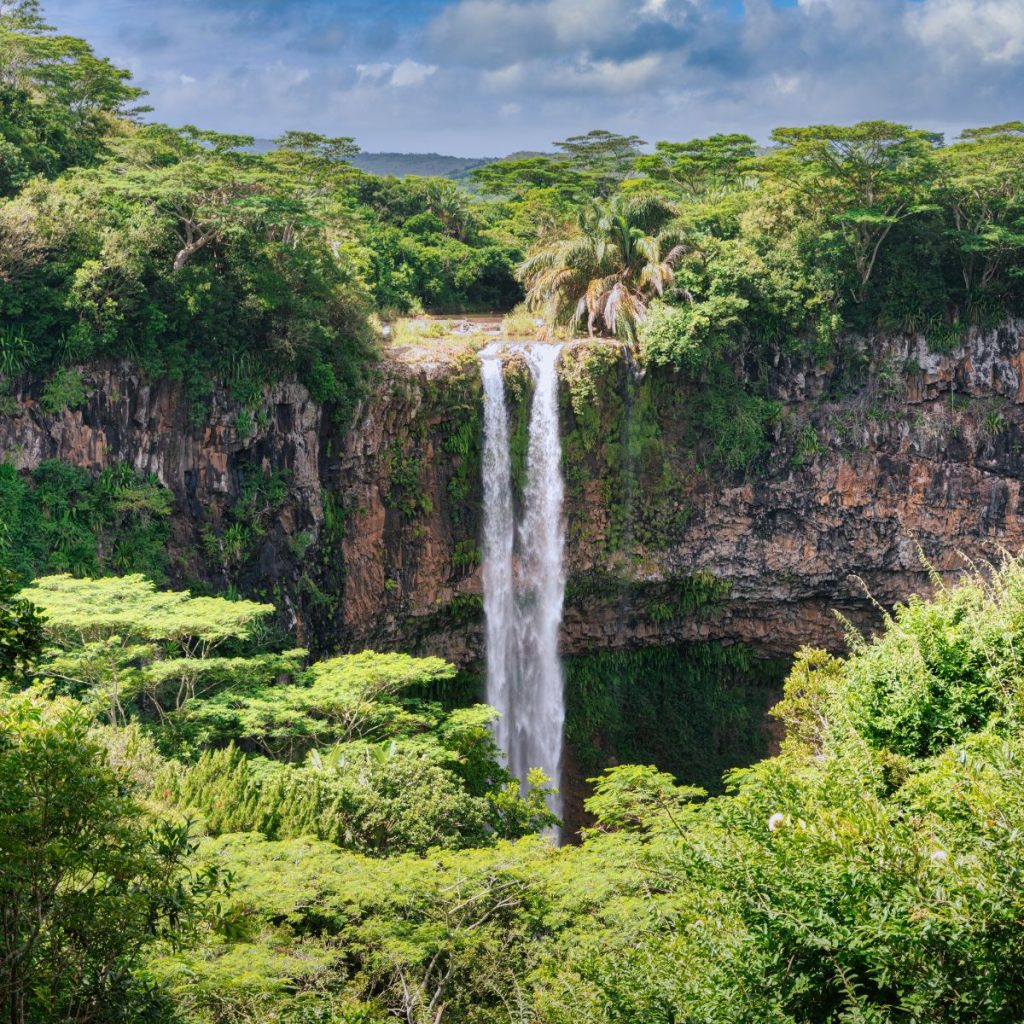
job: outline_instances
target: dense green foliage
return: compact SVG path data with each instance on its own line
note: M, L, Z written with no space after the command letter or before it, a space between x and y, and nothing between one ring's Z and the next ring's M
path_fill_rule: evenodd
M474 173L485 187L505 195L511 217L518 206L543 201L549 213L547 224L533 212L542 243L520 268L530 303L555 318L632 340L638 332L641 352L650 363L696 372L713 363L777 346L825 354L842 329L963 330L1020 309L1024 298L1018 266L1024 242L1024 123L968 130L955 143L943 146L942 137L886 122L864 122L851 127L826 125L775 130L770 148L758 154L750 137L732 135L657 144L653 154L636 155L636 140L604 136L570 149L567 156L495 163Z
M201 400L214 377L227 381L244 402L261 382L297 375L317 398L344 413L355 397L374 344L371 311L505 307L519 296L512 272L517 253L486 237L486 218L452 182L439 179L381 179L364 174L346 162L357 150L351 140L288 131L270 152L253 152L251 138L137 122L131 103L139 97L126 72L94 56L85 41L57 35L42 20L35 0L20 0L0 12L0 379L29 374L59 375L60 369L98 358L130 358L149 374L185 380L193 399Z
M143 94L127 84L131 75L95 55L84 39L53 35L41 16L38 0L19 0L4 5L0 19L0 197L12 195L37 173L52 177L68 167L94 162L116 117L132 114L131 104Z
M5 687L20 680L17 672L3 674L0 684L0 944L4 960L0 979L0 1007L6 1019L19 1024L51 1024L55 1022L119 1022L153 1018L165 1001L148 987L140 971L149 948L156 942L172 949L191 930L205 897L219 887L216 871L194 871L185 860L195 850L187 829L168 821L149 820L131 791L135 788L123 768L112 766L99 739L90 733L88 717L71 701L53 698L42 689L12 695Z
M466 684L441 660L367 651L315 662L270 627L271 605L157 589L167 576L169 492L123 468L96 475L47 461L28 474L0 464L0 564L0 640L0 1015L14 1024L278 1024L504 1024L509 1021L554 1024L928 1024L1014 1024L1024 1017L1024 718L1024 563L1012 559L895 610L873 641L851 633L848 658L801 650L775 712L786 732L779 755L725 774L768 750L762 715L778 675L737 648L681 647L569 659L567 740L594 786L579 846L556 847L540 772L523 787L503 767L488 706L459 707ZM582 328L627 342L645 372L631 372L612 345L566 353L563 415L569 491L595 485L612 511L601 538L608 553L652 550L687 519L686 473L748 470L781 416L762 379L779 355L832 359L845 329L922 331L940 345L1024 307L1024 123L969 130L956 142L887 122L777 129L764 152L742 135L655 144L598 130L474 170L473 192L441 178L372 178L352 166L354 140L289 131L264 153L247 137L139 122L128 74L45 26L34 0L0 5L0 415L23 378L49 416L89 402L75 367L90 359L129 359L146 375L181 380L196 408L217 378L249 409L267 382L295 376L342 417L357 396L375 344L373 314L510 307L522 297L557 330ZM482 457L476 375L456 393L428 394L421 422L386 451L384 507L412 523L434 511L423 481L430 425L447 422L443 486L464 510ZM227 521L204 536L205 556L227 569L239 563L271 518L284 485L275 475L250 478ZM722 581L702 573L665 582L638 613L653 627L700 615L728 593ZM515 484L523 485L529 379L514 359L508 368ZM615 610L631 583L594 572L571 579L567 599ZM452 521L460 569L478 561L471 511ZM479 598L461 593L429 625L464 624L480 616ZM326 494L324 537L336 543L349 507Z
M25 581L48 572L68 572L78 575L97 575L103 572L142 572L159 581L166 579L171 495L152 477L140 478L125 465L106 469L94 477L84 470L56 460L45 460L30 474L21 475L10 463L0 463L0 563L15 571Z
M75 698L86 713L114 728L140 723L173 760L156 784L164 800L199 814L214 832L255 830L274 836L315 834L369 852L475 845L534 832L549 822L540 776L525 799L500 762L489 726L495 712L482 706L451 710L423 695L453 681L456 669L439 659L366 652L309 664L304 649L283 650L263 625L274 609L254 602L159 591L140 575L92 580L65 575L41 578L4 604L8 634L22 644L32 638L35 620L24 618L30 605L43 616L46 645L35 659L35 673L55 690Z
M594 823L579 846L559 849L538 838L503 840L487 801L519 807L520 836L530 830L530 804L497 786L485 708L455 716L399 696L416 678L452 674L442 663L367 654L324 664L317 681L248 686L240 679L218 692L240 695L234 712L253 736L275 721L278 744L294 722L298 747L309 750L309 715L328 723L330 745L300 761L255 757L213 738L202 752L142 710L129 725L89 727L90 708L37 687L3 697L1 842L15 850L29 833L40 785L67 778L58 795L91 842L79 844L43 835L57 870L128 857L130 884L105 866L85 876L96 901L125 906L123 927L113 936L109 917L86 914L68 955L113 958L121 967L104 990L105 1021L146 1001L154 1019L193 1022L423 1021L694 1022L1014 1022L1024 1012L1020 941L1024 728L1021 718L1024 563L1011 560L950 590L937 578L938 597L897 608L876 641L850 634L852 654L844 660L810 648L799 653L776 711L787 732L780 755L727 776L728 792L711 800L656 769L625 764L603 773L587 806ZM45 580L36 592L50 595L50 638L131 624L143 607L166 625L191 618L198 633L220 636L228 608L141 589L138 583L73 584ZM87 1001L97 992L48 954L66 937L53 917L32 964L28 1020L43 1020L72 993ZM204 838L183 864L152 876L150 820L176 822L179 807L195 807ZM184 912L184 930L133 926L135 907L161 906L172 889ZM24 899L32 884L22 870L4 875L4 901ZM570 679L602 689L601 667L588 662ZM330 688L304 706L293 688ZM719 651L712 667L749 668ZM48 767L67 758L66 773L32 767L44 753ZM145 808L125 801L132 791L152 794ZM145 733L177 750L165 760ZM82 598L101 584L106 600ZM78 787L100 788L85 801Z
M849 658L801 650L775 713L787 730L780 755L727 775L727 793L711 799L654 768L625 764L603 773L587 806L593 822L580 846L559 848L530 835L548 822L537 787L523 799L496 760L487 707L450 712L420 695L454 677L443 661L366 653L302 667L302 653L260 650L256 625L269 608L157 591L141 580L42 579L22 596L0 593L5 682L0 701L0 814L5 942L27 952L0 990L35 1020L318 1021L498 1022L536 1019L591 1024L631 1021L1014 1022L1024 1012L1020 941L1024 726L1021 720L1024 635L1024 562L1009 560L950 589L936 577L937 598L897 608L875 641L851 633ZM615 720L662 733L668 748L729 712L707 704L707 678L752 671L740 652L691 650L569 662L572 740L601 731L620 757L635 753L639 736ZM41 929L24 945L21 910L49 890ZM179 703L147 696L155 678L191 687ZM714 600L707 582L681 589L679 601ZM650 677L632 694L621 682L631 671ZM39 603L44 621L41 635L24 598ZM754 724L738 703L734 725Z
M131 105L140 97L125 72L94 56L83 41L56 35L43 23L34 0L23 0L0 11L5 91L0 109L0 374L45 373L95 357L131 357L150 372L184 378L200 398L211 375L226 379L244 396L260 381L291 374L304 379L318 399L346 407L353 399L372 347L371 312L508 308L521 297L516 268L530 303L554 319L635 341L647 362L696 373L774 345L824 354L843 328L920 330L952 335L1021 307L1024 295L1017 266L1024 243L1024 125L1014 123L966 131L957 142L888 122L776 129L765 152L741 134L658 144L645 155L640 139L597 130L555 143L556 152L487 163L473 171L475 193L441 177L375 177L352 167L353 140L292 131L257 153L248 137L137 122Z
M488 851L390 859L378 867L309 841L271 842L229 835L203 848L209 862L234 871L239 884L228 917L249 915L244 936L223 927L202 952L159 964L196 1020L221 1020L213 1006L225 991L256 1020L286 1019L306 1003L350 1014L359 1000L367 1019L494 1021L534 1019L571 1022L652 1021L1015 1021L1022 1011L1018 920L1022 778L1018 656L1024 604L1024 567L1011 562L996 575L897 612L879 642L860 642L847 662L813 651L801 652L779 710L789 734L781 756L731 776L731 794L700 804L698 791L677 787L669 776L629 765L606 774L589 806L598 823L581 847L553 851L531 841ZM268 983L247 994L230 984L240 956L259 956ZM880 705L904 710L880 717Z

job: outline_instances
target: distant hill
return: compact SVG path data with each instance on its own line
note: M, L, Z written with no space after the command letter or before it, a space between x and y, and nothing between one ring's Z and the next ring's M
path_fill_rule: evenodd
M431 153L414 153L364 152L350 158L348 162L367 173L384 176L404 177L412 175L428 177L442 177L465 182L474 168L482 167L501 159L519 159L546 154L525 151L512 154L508 157L488 157L470 158ZM258 138L251 150L263 153L274 149L274 142Z
M481 167L493 162L499 158L465 158L434 153L361 153L349 159L351 164L368 173L401 177L412 175L431 177L443 177L455 180L465 180L474 168Z

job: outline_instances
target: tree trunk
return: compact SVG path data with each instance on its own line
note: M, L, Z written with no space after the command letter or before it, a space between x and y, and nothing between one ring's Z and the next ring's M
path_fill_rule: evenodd
M193 255L208 244L212 237L210 234L205 234L187 243L176 255L173 262L173 270L176 272L182 269Z

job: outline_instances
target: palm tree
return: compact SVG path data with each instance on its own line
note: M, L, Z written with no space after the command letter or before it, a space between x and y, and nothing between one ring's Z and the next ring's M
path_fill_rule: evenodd
M590 336L600 330L634 343L637 327L646 317L648 303L654 295L662 295L674 280L676 266L686 250L678 226L673 222L674 210L660 198L646 195L617 196L606 204L594 202L579 214L575 234L551 243L529 256L518 268L518 277L527 287L526 301L530 309L545 309L555 322L568 320L571 329L576 330L585 318Z

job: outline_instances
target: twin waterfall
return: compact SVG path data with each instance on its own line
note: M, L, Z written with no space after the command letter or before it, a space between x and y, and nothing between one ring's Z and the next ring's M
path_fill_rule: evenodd
M484 441L483 464L484 508L483 578L486 625L487 699L502 715L496 725L496 740L507 756L510 773L524 781L530 768L541 767L556 787L560 785L564 716L563 677L558 648L565 584L564 566L563 484L559 433L557 364L562 346L539 343L510 348L525 357L535 384L530 417L522 516L517 524L513 495L509 428L500 347L496 342L481 352L481 369L484 393ZM548 799L552 812L561 815L561 796Z

